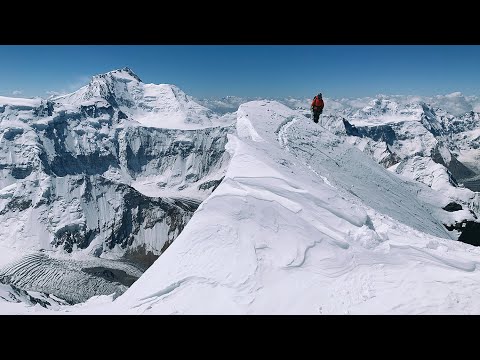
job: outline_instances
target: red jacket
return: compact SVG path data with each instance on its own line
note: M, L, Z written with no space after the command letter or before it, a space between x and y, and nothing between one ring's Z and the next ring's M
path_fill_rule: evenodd
M324 106L324 102L322 98L318 98L318 96L315 96L312 102L311 107L313 107L313 109L317 111L322 110L323 110Z

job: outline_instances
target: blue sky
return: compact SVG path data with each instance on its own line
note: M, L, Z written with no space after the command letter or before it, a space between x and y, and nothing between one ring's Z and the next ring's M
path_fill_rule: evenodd
M177 85L188 94L197 97L219 97L228 95L262 97L309 97L320 91L327 97L335 98L373 96L379 94L401 94L430 95L445 94L459 91L467 95L480 95L480 46L440 45L393 46L339 45L276 45L190 45L109 46L105 45L86 46L0 45L0 96L47 96L52 92L71 92L86 84L93 75L128 66L146 83L168 83Z

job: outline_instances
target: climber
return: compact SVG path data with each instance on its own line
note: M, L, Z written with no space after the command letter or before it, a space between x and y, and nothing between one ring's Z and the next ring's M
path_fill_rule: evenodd
M324 106L324 102L322 98L322 94L320 92L319 94L315 96L312 102L311 106L311 110L313 113L313 118L315 123L318 123L319 118L323 111Z

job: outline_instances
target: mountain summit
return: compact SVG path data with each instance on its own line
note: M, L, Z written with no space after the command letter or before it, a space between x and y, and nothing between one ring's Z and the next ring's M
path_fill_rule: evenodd
M193 98L187 95L177 86L169 84L145 84L130 68L124 68L93 76L89 84L72 93L54 98L50 101L61 105L87 107L85 106L109 107L119 111L130 120L137 122L145 126L165 128L195 128L214 125L219 118L209 109L195 102Z

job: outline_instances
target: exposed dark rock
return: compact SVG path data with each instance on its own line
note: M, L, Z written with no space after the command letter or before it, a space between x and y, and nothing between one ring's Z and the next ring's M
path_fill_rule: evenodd
M389 145L393 145L394 141L398 138L393 128L389 125L385 125L362 127L357 127L349 122L343 118L342 120L345 127L346 133L347 135L359 137L367 137L372 139L375 141L380 141L384 142Z
M103 267L92 267L90 268L83 268L82 271L93 276L100 277L108 281L113 282L117 282L128 287L132 285L139 278L127 273L123 270Z
M51 244L57 247L62 246L65 251L69 253L73 252L73 245L76 244L78 248L83 249L87 247L91 242L100 232L99 228L93 229L86 229L80 226L69 226L57 231L54 235L54 240Z
M80 106L80 112L86 117L96 118L101 116L104 115L108 115L112 117L115 111L113 107L111 106L103 106L93 105L83 106L84 105Z
M23 179L30 175L33 170L33 168L31 167L13 167L11 171L11 175L16 179Z
M15 138L23 134L24 132L25 131L21 128L8 128L4 130L3 131L3 138L6 140L11 141L15 140Z
M125 119L129 118L128 117L125 113L119 110L118 113L118 120Z
M217 180L213 180L207 181L199 185L198 188L200 190L206 190L212 188L212 191L214 191L220 184L223 181L224 177L220 178L222 179Z
M448 203L443 209L449 212L453 212L458 211L463 209L461 205L457 203L453 202Z
M383 158L379 163L385 167L386 168L388 168L400 162L401 160L395 153L391 151L388 145L387 144L387 149L388 155Z
M32 200L27 198L21 197L15 197L10 201L9 201L5 207L5 208L0 211L0 215L4 215L8 212L20 212L25 210L31 206L32 204Z
M42 101L41 105L33 110L33 114L36 116L41 117L52 116L54 109L54 104L50 101L44 102Z
M471 180L462 180L463 183L465 187L471 190L476 192L480 192L480 179L475 179Z
M363 136L355 126L346 120L347 119L342 118L342 119L346 132L347 135L359 137L363 137Z
M459 161L452 154L450 163L447 165L442 157L439 148L438 144L432 151L431 156L432 160L444 166L448 169L451 174L452 179L450 181L453 185L458 186L458 182L457 179L460 179L474 176L476 172L474 172Z
M476 246L480 246L480 223L471 221L465 220L461 222L457 222L453 225L444 225L449 231L456 230L462 233L457 240L459 241Z
M147 251L145 244L136 248L131 248L127 249L123 258L124 260L129 262L140 268L143 272L147 269L158 259L160 255L157 255L150 251ZM168 246L164 245L161 250L161 254L165 251Z

